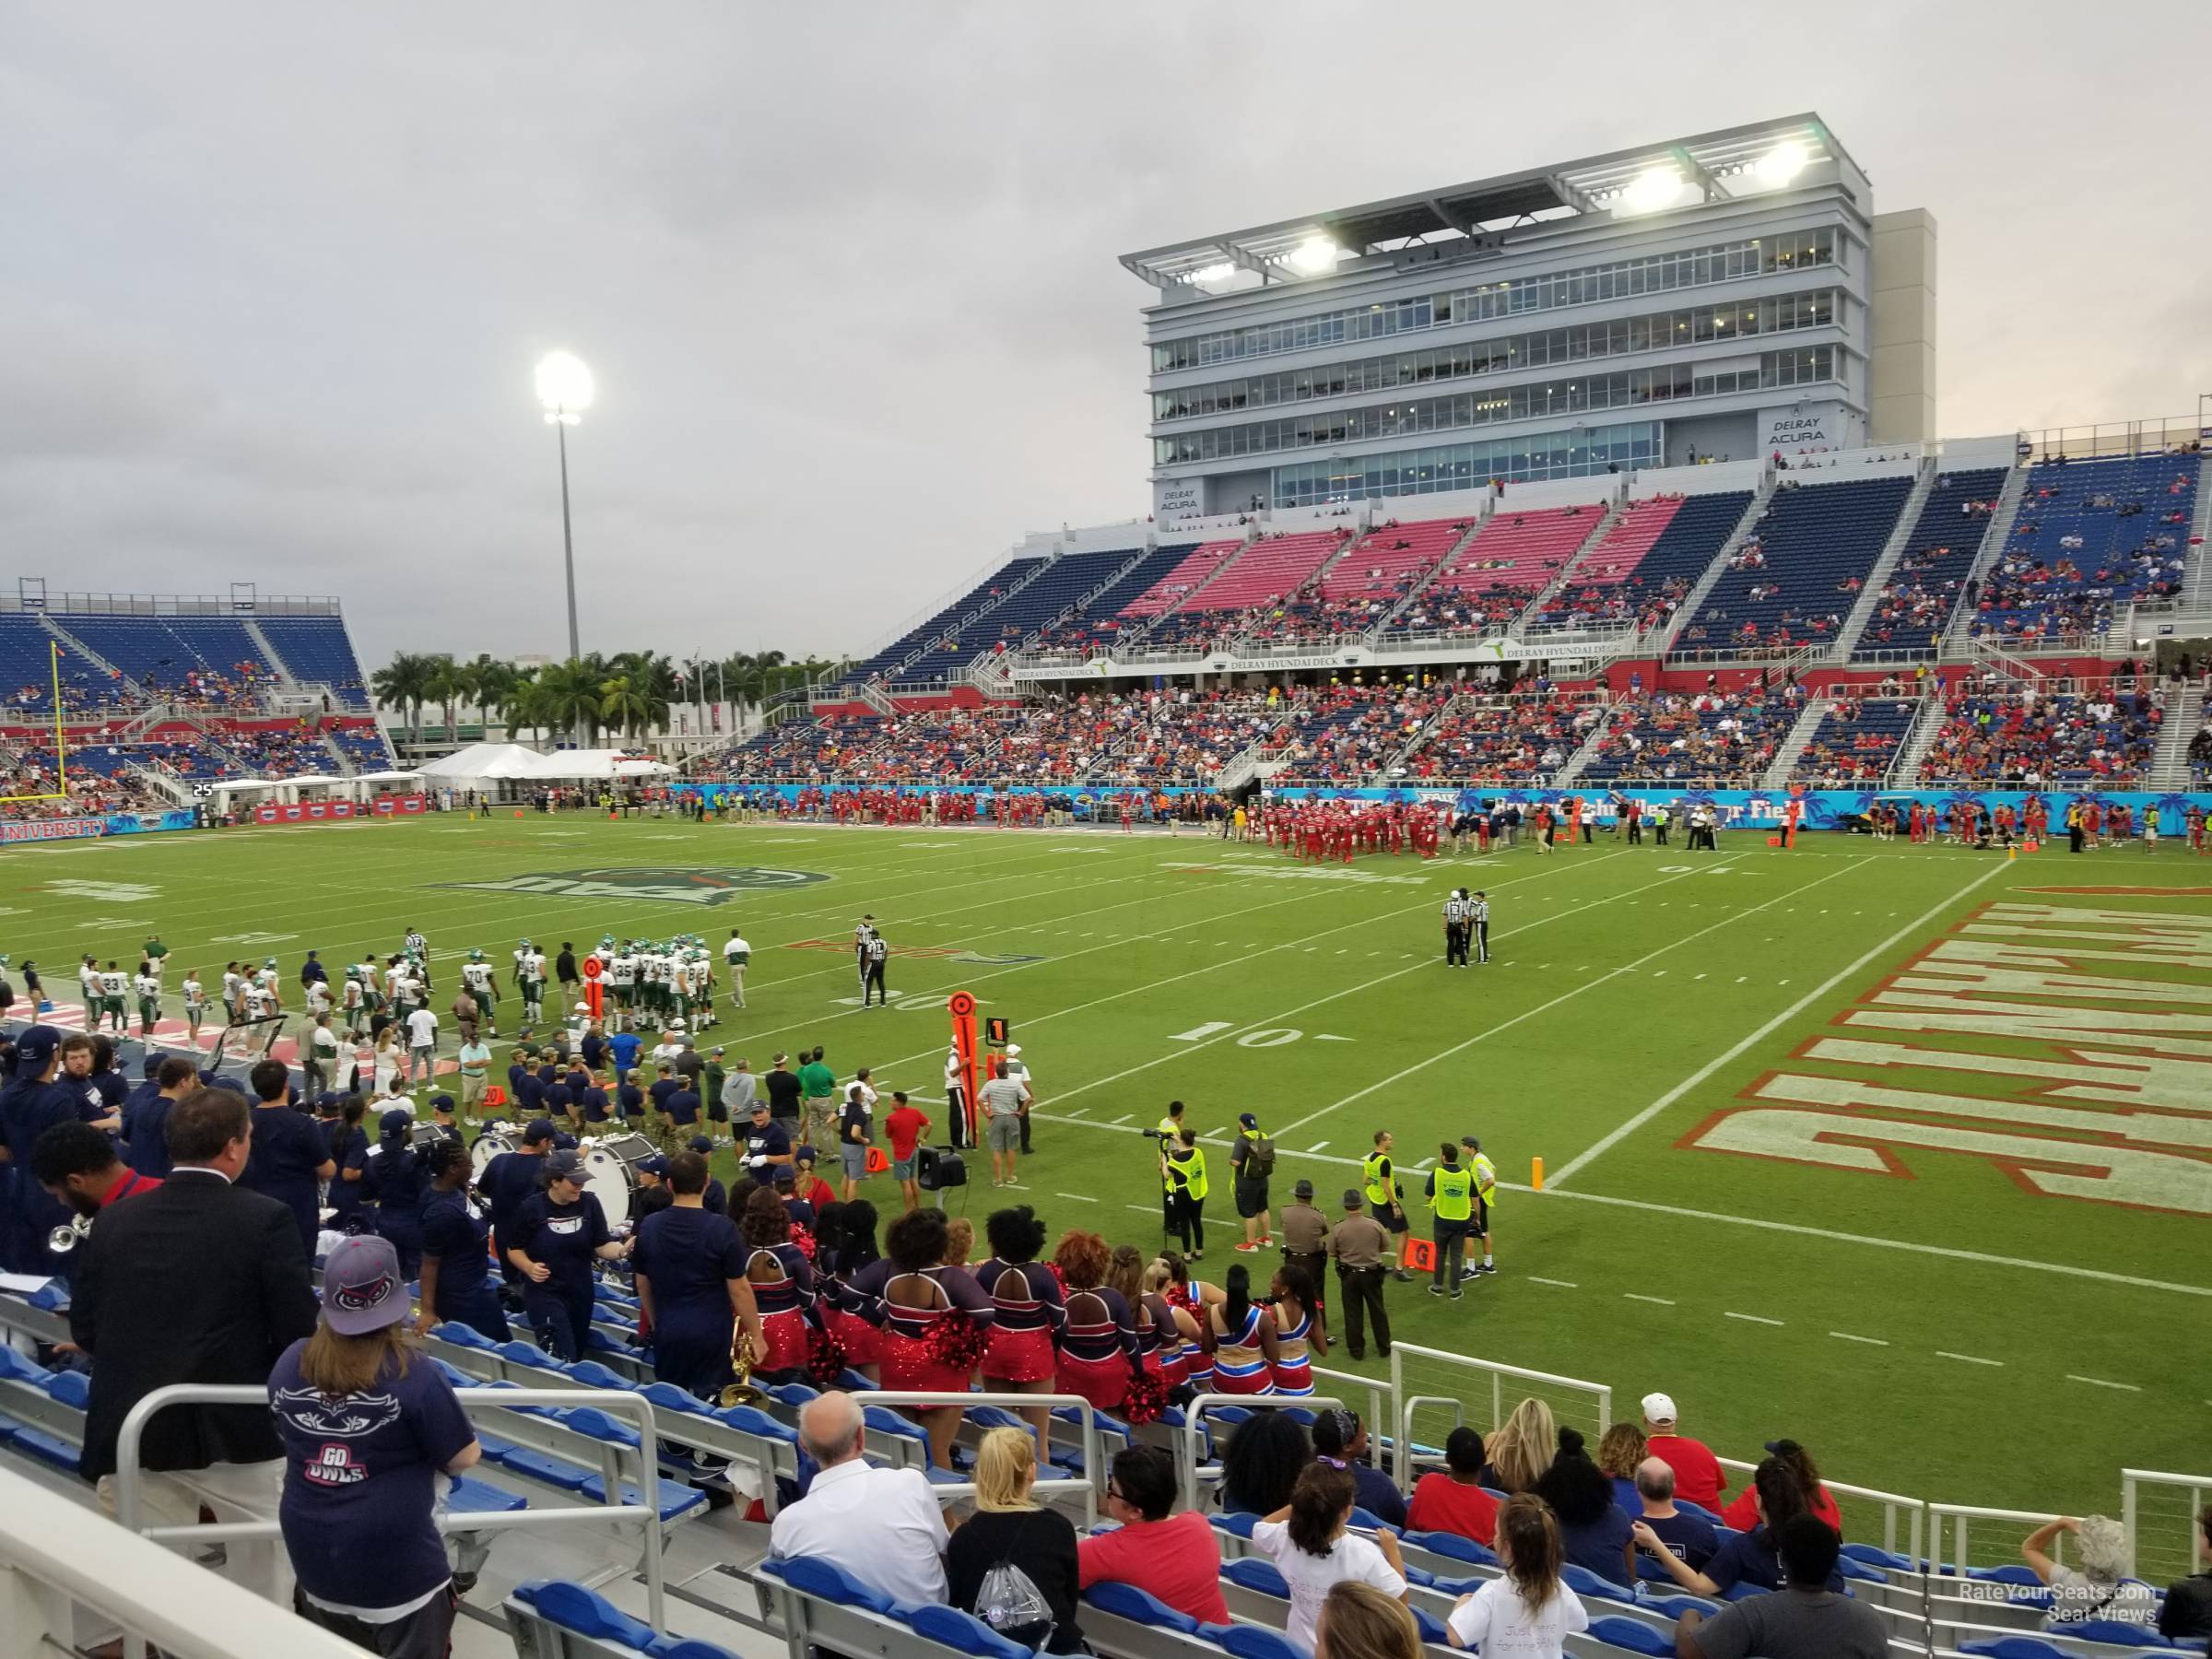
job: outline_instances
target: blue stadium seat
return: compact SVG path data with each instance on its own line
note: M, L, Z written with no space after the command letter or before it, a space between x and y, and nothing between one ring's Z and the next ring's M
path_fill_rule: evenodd
M1100 1612L1141 1624L1171 1630L1182 1633L1196 1633L1200 1621L1167 1606L1152 1594L1132 1584L1101 1581L1083 1593L1083 1599Z
M1971 1641L1961 1644L1959 1653L1981 1659L2076 1659L2071 1651L2035 1638L2024 1636L2008 1636L1992 1640Z
M705 1505L708 1501L706 1492L664 1477L655 1483L659 1519L664 1524L671 1524ZM584 1480L578 1489L582 1495L596 1502L606 1501L606 1485L603 1475L593 1474ZM629 1505L642 1505L643 1490L626 1479L619 1484L618 1501Z
M856 1606L890 1617L904 1617L904 1610L890 1597L863 1584L841 1567L824 1559L801 1557L762 1564L762 1569L782 1578L795 1591L840 1605Z
M1775 491L1746 545L1717 579L1699 610L1684 626L1674 643L1677 653L1750 648L1782 651L1837 639L1838 625L1856 606L1858 589L1887 543L1913 482L1901 476L1841 483L1801 483L1792 478Z
M671 1383L655 1381L641 1387L636 1391L658 1411L688 1416L713 1416L713 1408L688 1392Z
M577 1583L562 1581L541 1580L524 1583L515 1588L513 1596L551 1622L587 1637L618 1642L642 1651L649 1650L656 1639L653 1630L642 1621L622 1612L598 1593Z
M592 1360L580 1360L570 1366L567 1373L572 1381L584 1385L625 1392L632 1391L632 1383L603 1365Z
M948 1606L930 1605L914 1609L910 1622L917 1634L979 1659L1032 1659L1032 1651L996 1633L972 1615Z
M750 1406L736 1406L713 1413L717 1420L735 1430L763 1439L794 1445L797 1444L798 1437L794 1430Z
M1415 1606L1412 1610L1422 1642L1443 1648L1450 1643L1444 1624L1425 1609Z
M1609 1646L1641 1654L1673 1656L1677 1650L1674 1637L1652 1625L1618 1616L1608 1616L1593 1619L1587 1633L1594 1639Z
M89 1377L81 1372L64 1371L55 1373L49 1378L44 1386L50 1396L58 1402L80 1411L88 1408Z
M1499 1562L1495 1553L1474 1540L1454 1533L1432 1532L1408 1532L1401 1535L1401 1543L1430 1553L1477 1565L1496 1566Z
M2170 1647L2173 1645L2150 1627L2109 1619L2092 1619L2066 1626L2056 1632L2073 1640L2125 1647Z
M529 1448L508 1445L498 1460L499 1465L519 1475L573 1493L583 1491L587 1483L599 1478L597 1473L569 1461Z
M1244 1512L1223 1512L1213 1515L1209 1522L1215 1529L1249 1540L1252 1536L1253 1528L1261 1519L1258 1515Z
M1311 1659L1305 1649L1280 1631L1266 1627L1248 1624L1201 1627L1200 1634L1213 1641L1235 1659Z
M1633 1590L1613 1583L1576 1564L1569 1563L1562 1567L1562 1579L1569 1588L1583 1595L1594 1595L1606 1600L1629 1602L1637 1599Z
M453 1477L444 1500L444 1507L454 1514L508 1512L527 1507L527 1500L522 1494L510 1492L484 1481L464 1476Z
M1267 1595L1288 1599L1289 1593L1288 1583L1281 1572L1272 1562L1256 1558L1248 1557L1224 1561L1221 1571L1222 1578L1242 1588Z

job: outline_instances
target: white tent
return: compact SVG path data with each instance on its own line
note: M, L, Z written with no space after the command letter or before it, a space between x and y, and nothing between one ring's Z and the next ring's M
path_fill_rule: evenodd
M478 743L426 764L419 771L425 782L434 786L474 787L488 782L521 781L549 782L594 781L667 775L674 770L655 760L632 758L615 748L566 749L546 753L512 744Z

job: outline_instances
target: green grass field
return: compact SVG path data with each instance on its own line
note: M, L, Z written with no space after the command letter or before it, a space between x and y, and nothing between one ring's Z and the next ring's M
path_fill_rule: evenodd
M2020 857L1820 836L1788 853L1732 834L1715 855L1606 841L1544 858L1526 849L1432 864L1382 857L1309 872L1269 849L1167 836L620 822L535 816L139 838L0 852L0 949L41 962L52 995L73 998L76 954L131 959L149 926L171 944L171 982L234 956L277 955L287 982L310 946L335 967L420 926L440 962L478 946L503 965L512 942L745 929L755 948L748 1010L712 1034L763 1071L772 1051L821 1043L841 1078L860 1065L940 1112L947 994L965 986L1014 1027L1041 1102L1024 1196L1051 1221L1149 1246L1159 1238L1148 1126L1174 1096L1213 1134L1255 1110L1283 1149L1276 1195L1310 1174L1330 1211L1378 1126L1394 1130L1402 1165L1433 1156L1439 1138L1477 1132L1510 1182L1496 1213L1500 1275L1446 1304L1412 1284L1389 1289L1399 1339L1613 1384L1618 1416L1655 1387L1681 1401L1688 1430L1740 1457L1779 1433L1805 1440L1832 1477L1947 1501L2082 1512L2115 1506L2121 1466L2199 1467L2212 1407L2205 1370L2212 1102L2203 1004L2212 994L2212 883L2180 848ZM2086 1034L1917 1032L1835 1022L1974 914L2026 966L1994 969L2011 1007L2086 1008ZM1490 890L1494 962L1465 971L1441 966L1439 905L1456 881ZM892 1008L860 1010L846 942L864 910L893 943ZM617 869L674 872L651 897L609 883L594 894L487 890L485 883ZM1217 1141L1205 1277L1235 1261L1225 1148ZM2133 1019L2155 1057L2096 1050ZM669 897L693 873L762 870L815 879L740 876ZM978 1161L965 1206L980 1218L994 1198ZM2103 895L2026 889L2093 885L2140 889ZM2071 971L2077 986L2001 977ZM2056 919L1986 906L2065 906Z

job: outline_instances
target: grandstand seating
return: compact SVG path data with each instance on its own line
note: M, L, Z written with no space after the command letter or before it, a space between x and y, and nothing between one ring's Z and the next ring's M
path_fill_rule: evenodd
M1124 619L1156 617L1178 606L1246 545L1240 539L1207 542L1192 548L1151 586L1121 608L1117 615Z
M1292 643L1355 635L1371 630L1421 582L1424 573L1444 557L1473 525L1471 519L1400 524L1393 520L1371 531L1288 604L1262 608L1250 618L1241 630L1248 641L1262 643Z
M1501 501L1483 527L1418 590L1396 626L1414 632L1477 633L1510 625L1566 565L1599 524L1606 510L1597 504L1521 512Z
M1580 747L1603 711L1594 700L1564 694L1536 696L1461 700L1436 722L1406 761L1406 771L1418 782L1547 782Z
M913 684L946 676L990 644L988 619L980 616L964 640L959 626L973 613L987 610L1047 562L1038 557L1018 557L1008 561L965 594L852 668L841 683L848 686L893 677Z
M1261 537L1249 544L1241 554L1214 582L1184 602L1181 609L1233 610L1282 600L1300 590L1346 543L1349 530L1337 529Z
M994 607L972 642L978 651L994 647L1009 650L1018 647L1037 629L1058 618L1088 594L1109 581L1138 554L1136 549L1125 548L1097 552L1070 554L1053 562L1018 592ZM989 639L981 637L987 628Z
M1900 556L1853 648L1854 654L1877 653L1933 658L1943 632L1958 606L2006 477L2002 467L1939 474L1906 537Z
M1081 606L1062 621L1041 630L1032 649L1087 651L1111 642L1126 629L1141 629L1141 622L1124 623L1122 610L1155 588L1194 551L1196 544L1180 543L1157 547L1114 581L1087 606Z
M1752 498L1747 490L1688 497L1663 497L1632 503L1600 541L1571 567L1559 590L1547 601L1538 619L1547 626L1573 627L1636 622L1644 627L1657 626L1674 614L1740 522Z
M1984 684L1955 688L1947 702L1946 718L1920 768L1923 782L1981 782L2030 786L2088 783L2124 787L2138 782L2155 754L2164 712L2149 689L2117 689L2104 683L2081 691L2050 692L2038 687Z
M55 619L66 633L106 660L129 679L153 692L214 705L255 700L281 677L240 621L227 618L156 618L97 614L71 614Z
M1594 753L1581 775L1584 782L1669 782L1736 788L1757 784L1773 759L1802 708L1802 697L1793 688L1778 692L1657 693L1617 705Z
M2054 638L2102 631L2117 608L2142 598L2169 596L2180 591L2188 557L2188 532L2200 478L2200 458L2195 454L2150 453L2106 460L2043 463L2033 467L2007 543L1979 592L1974 633L2000 640Z
M259 629L296 679L328 685L335 700L346 709L366 711L370 706L365 677L342 620L335 617L271 617L256 618Z
M0 695L8 710L25 716L52 713L55 665L49 649L57 641L34 615L0 612ZM65 707L74 713L124 706L132 700L129 688L64 644L58 665Z
M1886 778L1923 705L1913 699L1844 697L1826 711L1808 743L1793 764L1794 780L1823 787L1877 784Z
M723 771L735 781L779 779L802 780L835 771L847 757L862 755L875 742L880 717L869 714L799 719L770 726L727 753Z
M1675 641L1677 652L1714 653L1726 650L1755 655L1784 654L1808 643L1833 642L1891 532L1913 482L1905 476L1815 485L1790 480L1778 487L1758 524Z

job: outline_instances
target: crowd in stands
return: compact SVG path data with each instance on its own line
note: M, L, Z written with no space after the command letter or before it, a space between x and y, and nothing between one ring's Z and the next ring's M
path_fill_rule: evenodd
M1895 477L1845 483L1806 485L1789 479L1777 488L1750 535L1735 553L1677 641L1680 650L1774 656L1838 639L1912 488L1910 477Z
M1774 690L1661 692L1629 699L1616 706L1583 775L1586 780L1687 783L1705 787L1747 787L1759 783L1803 708L1803 690L1793 682Z
M1495 699L1468 698L1444 713L1406 764L1412 782L1523 782L1549 781L1579 748L1603 713L1602 704L1586 695L1539 690L1529 694Z
M1922 707L1918 700L1846 694L1829 708L1793 767L1793 779L1827 789L1877 784L1886 778Z
M2108 682L2063 690L1997 683L1990 676L1979 682L1962 682L1947 696L1945 718L1920 769L1924 782L1980 782L2030 788L2076 783L2128 786L2138 782L2155 755L2164 712L2152 688L2142 682L2124 688Z
M1976 635L2001 640L2054 639L2101 632L2111 622L2116 608L2144 599L2168 598L2181 593L2188 553L2188 532L2199 481L2199 458L2192 454L2140 456L2078 463L2055 462L2036 465L2004 552L1977 596Z
M2006 477L2001 468L1940 475L1931 490L1853 650L1910 651L1932 656L1962 598L1979 594L1970 575Z

